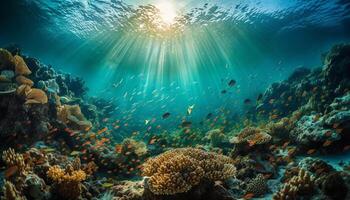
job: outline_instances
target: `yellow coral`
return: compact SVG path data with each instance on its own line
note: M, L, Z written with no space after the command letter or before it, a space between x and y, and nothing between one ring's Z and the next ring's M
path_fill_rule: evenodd
M30 75L31 73L30 69L28 67L22 57L18 55L16 55L12 58L14 58L15 68L15 70L16 74L21 75Z
M264 144L270 141L272 138L271 136L262 130L258 128L252 127L248 127L244 129L243 129L239 134L231 139L231 143L235 143L239 144L244 143L248 143L251 145L260 144Z
M81 182L85 180L86 178L86 173L82 170L74 170L72 166L68 166L66 170L64 170L60 167L56 165L55 166L51 166L47 172L48 177L52 179L56 184L55 188L60 196L66 199L77 199L80 195L82 190L81 189Z
M146 183L151 192L155 194L172 195L172 194L181 193L189 191L192 187L197 185L205 179L211 181L224 180L235 175L236 170L232 163L233 161L228 157L214 153L210 153L196 148L180 148L178 149L170 150L154 158L149 159L144 165L142 170L144 176L150 177Z
M9 149L4 151L2 157L2 158L6 164L8 168L16 166L17 167L20 174L21 175L25 175L27 172L28 167L25 162L22 154L20 154L16 153L14 149L10 148Z

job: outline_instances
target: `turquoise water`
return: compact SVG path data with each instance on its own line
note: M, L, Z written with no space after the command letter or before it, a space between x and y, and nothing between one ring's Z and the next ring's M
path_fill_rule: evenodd
M73 0L29 0L23 1L16 0L1 4L1 23L0 44L5 45L12 43L19 44L23 52L34 56L60 70L83 77L89 88L89 95L102 96L113 101L117 106L114 113L117 118L128 116L128 123L139 127L145 120L160 119L162 114L167 112L171 113L170 119L160 122L165 126L174 127L184 117L198 124L210 113L218 113L223 109L233 113L230 117L250 111L251 106L243 103L244 99L251 99L253 105L258 95L263 92L271 83L287 78L296 67L304 66L310 68L322 65L320 55L328 50L336 42L348 42L350 38L349 4L345 1L313 1L283 0L219 1L172 1L152 0L148 1L88 0L81 1ZM187 107L194 105L193 114L186 115ZM227 85L230 80L235 80L236 84L232 87Z

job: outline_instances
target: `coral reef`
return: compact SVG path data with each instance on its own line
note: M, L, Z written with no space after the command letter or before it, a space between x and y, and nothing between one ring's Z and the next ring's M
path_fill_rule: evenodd
M296 123L296 127L290 132L290 135L291 139L299 145L303 145L310 146L314 143L323 143L327 140L331 141L335 141L340 139L340 135L334 130L327 128L324 127L322 118L321 118L316 115L307 115L309 116L304 116Z
M48 177L52 179L55 182L56 186L54 186L57 195L58 195L65 199L76 199L80 196L82 191L81 186L81 182L85 180L86 178L86 173L82 170L75 170L72 166L68 166L64 171L61 167L57 166L54 166L50 167L47 173Z
M154 158L149 159L144 165L142 172L143 176L149 177L146 182L147 186L154 194L161 194L170 195L189 191L192 187L197 185L205 179L213 181L224 180L234 176L235 174L235 168L232 164L232 160L227 157L213 153L209 153L199 149L189 148L181 148L168 151Z
M250 181L249 182L247 185L246 189L246 193L250 194L248 193L254 194L254 197L262 196L268 192L268 187L267 182L265 178L262 174L259 174L259 175Z
M281 190L274 194L273 199L276 200L296 199L302 196L312 195L315 188L314 177L308 172L303 169L300 169L297 175L293 177L286 183L284 185L281 189Z
M250 147L251 146L268 143L271 139L272 137L268 134L262 130L258 128L252 127L248 127L244 129L239 133L239 134L231 139L231 142L237 144L248 143Z
M88 130L92 127L92 123L85 118L81 111L80 107L77 105L62 105L57 108L57 118L68 126L72 128L72 129L81 130Z
M336 45L326 56L323 68L311 70L304 68L297 69L287 80L272 84L259 100L255 111L249 110L251 118L238 120L235 125L224 122L220 125L213 123L202 128L193 125L180 127L169 130L156 130L152 128L153 124L144 131L133 132L131 128L120 131L119 126L121 122L115 111L117 106L113 100L102 97L90 97L86 95L87 90L82 79L60 72L36 59L22 55L18 49L13 51L0 49L0 137L2 151L2 160L0 164L1 176L5 179L0 184L4 189L0 194L4 199L35 199L39 200L60 199L95 199L105 193L104 197L131 200L168 200L197 199L216 200L249 199L257 197L269 198L266 194L274 193L273 199L350 199L350 179L348 161L340 161L335 168L321 159L311 157L316 153L330 155L341 152L345 154L350 148L350 92L349 70L350 58L350 45ZM228 118L224 116L211 121L220 120L224 121ZM120 116L121 121L131 116Z

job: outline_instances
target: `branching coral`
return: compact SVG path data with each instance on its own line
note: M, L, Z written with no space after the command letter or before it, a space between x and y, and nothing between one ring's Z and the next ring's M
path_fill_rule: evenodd
M81 187L81 182L85 180L86 178L86 173L82 170L74 170L72 166L68 166L66 170L64 170L60 167L56 165L51 167L50 167L47 173L48 177L52 179L56 185L55 189L57 190L58 195L66 199L77 199L80 195L82 190Z
M240 144L244 143L248 143L251 146L258 144L263 144L268 143L271 139L272 137L268 134L262 130L258 128L252 127L248 127L244 129L239 133L239 134L231 139L231 142L234 143Z
M273 196L273 200L282 200L297 199L297 197L303 196L305 195L312 194L313 191L315 187L314 178L310 173L303 169L300 169L298 175L293 177L282 187L280 191L279 191Z
M9 181L5 181L5 183L3 189L4 195L2 199L5 200L24 200L27 199L22 196L21 195L17 190L15 186L10 182Z
M143 170L143 175L150 177L146 183L150 190L155 194L171 195L173 194L187 192L194 186L198 185L201 181L206 180L214 181L227 179L235 175L236 170L232 163L233 161L228 157L214 153L210 153L199 149L191 148L180 148L178 149L170 150L154 158L149 159L144 165Z
M16 168L20 174L20 175L24 175L27 173L27 169L28 167L25 162L23 157L22 154L19 154L14 151L15 150L11 148L9 149L4 151L2 157L2 158L8 167L8 168L15 167L17 167Z

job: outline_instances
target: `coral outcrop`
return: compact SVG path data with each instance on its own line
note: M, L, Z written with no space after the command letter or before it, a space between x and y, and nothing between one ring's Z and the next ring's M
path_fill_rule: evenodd
M268 191L268 187L267 182L265 178L262 174L260 174L258 175L248 183L246 189L246 193L250 194L254 194L254 197L258 197L263 195L267 193Z
M284 185L281 189L281 190L274 194L273 199L276 200L280 200L297 199L303 196L308 196L313 194L313 190L315 189L315 185L314 178L310 173L303 169L300 169L297 175L293 177L286 183Z
M149 159L144 165L142 171L143 176L150 177L146 181L147 186L154 194L163 195L171 195L186 192L203 181L207 179L211 181L225 180L235 175L235 169L230 158L213 153L209 153L199 149L189 148L180 148L178 149L170 150L154 158Z
M53 180L56 185L54 188L56 190L56 194L66 199L76 199L81 195L82 189L81 182L85 180L86 178L86 173L82 170L75 170L72 166L68 166L65 170L60 167L56 165L51 167L50 167L47 173L48 177Z
M233 143L240 144L245 143L251 146L268 143L271 139L272 137L266 132L258 128L252 127L248 127L244 129L239 133L239 134L231 139L232 144Z

